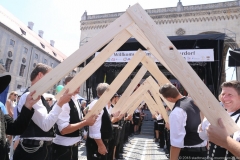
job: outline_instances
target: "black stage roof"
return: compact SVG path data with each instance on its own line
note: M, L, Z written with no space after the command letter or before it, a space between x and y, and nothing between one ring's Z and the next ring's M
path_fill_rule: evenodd
M177 49L214 49L214 62L193 62L189 63L199 76L205 83L215 96L218 97L219 88L222 74L223 56L222 56L224 40L225 38L225 34L201 34L199 35L195 35L173 36L168 36L169 39ZM93 96L94 97L96 96L95 89L97 84L104 81L104 75L106 75L106 82L110 84L114 80L115 76L115 72L119 72L127 63L104 63L87 81L87 88L92 88ZM141 49L146 50L135 38L131 38L119 48L118 51L131 51ZM161 70L165 68L158 63L159 69ZM88 59L87 64L94 56L94 55ZM140 67L139 65L135 70L136 73ZM100 52L105 46L99 50ZM90 96L88 93L88 97Z

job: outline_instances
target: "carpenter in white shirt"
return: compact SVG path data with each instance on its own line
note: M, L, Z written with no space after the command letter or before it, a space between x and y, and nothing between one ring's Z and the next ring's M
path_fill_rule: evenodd
M70 124L70 108L69 103L65 103L62 107L62 111L58 117L57 124L58 128L60 132ZM53 140L54 143L59 145L66 146L70 146L80 141L81 140L81 136L80 135L77 137L69 137L63 136L56 134L56 136ZM78 96L74 95L76 96L72 96L72 99L78 111L79 118L80 120L82 119L82 115L78 101Z
M207 141L203 141L203 142L197 145L191 146L184 146L184 138L186 134L185 125L186 127L187 116L186 112L181 108L179 107L175 107L175 109L171 112L169 117L170 131L170 141L172 146L180 148L189 147L205 147L207 145Z
M101 130L100 132L102 121L102 116L104 112L103 109L98 116L95 123L93 124L95 125L89 126L89 137L93 139L101 139ZM92 101L89 105L89 109L91 109L95 104L98 100L96 100ZM106 108L108 107L106 106L105 106Z
M58 103L55 103L55 104L50 112L48 113L46 108L43 104L41 98L38 102L33 105L34 113L32 117L33 122L44 131L46 132L50 130L56 122L58 118L58 116L61 112L62 110L63 109L56 104ZM26 101L26 99L27 95L31 92L25 92L21 97L17 106L18 107L18 111L21 112L21 110ZM46 141L50 141L53 139L49 137L30 137L32 138L27 138L29 139L42 140Z

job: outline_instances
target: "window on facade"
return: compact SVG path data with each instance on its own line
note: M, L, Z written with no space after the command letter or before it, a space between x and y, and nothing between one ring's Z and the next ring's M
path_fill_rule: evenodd
M46 47L40 42L41 46L44 48Z
M10 41L10 45L14 47L15 43L15 41L11 39Z
M58 55L54 52L53 51L54 56L56 56Z
M23 76L24 75L24 71L26 66L22 64L21 63L20 73L19 71L19 76Z
M22 29L20 28L21 31L23 35L26 35L26 32Z
M45 64L47 64L47 59L44 59L43 62Z
M38 59L38 54L35 53L35 59Z
M12 52L10 50L8 53L8 57L12 57Z
M12 61L11 59L7 58L5 65L6 72L9 72L10 70L11 65Z
M25 46L24 48L24 53L27 54L28 52L28 50Z
M76 71L74 69L72 72L73 77L74 76L76 75Z
M24 58L22 58L22 63L25 63L26 61L26 59Z
M18 83L17 88L17 89L21 89L22 85L19 85Z

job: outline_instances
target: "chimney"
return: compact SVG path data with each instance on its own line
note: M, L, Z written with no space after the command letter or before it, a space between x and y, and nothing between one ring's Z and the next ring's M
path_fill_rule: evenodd
M50 40L50 44L53 48L54 46L55 41L54 40Z
M33 30L33 27L34 23L32 22L28 22L28 28L32 30Z
M39 30L39 34L38 34L42 39L43 37L43 33L45 33L41 30Z
M81 20L87 20L87 11L85 11L81 18Z

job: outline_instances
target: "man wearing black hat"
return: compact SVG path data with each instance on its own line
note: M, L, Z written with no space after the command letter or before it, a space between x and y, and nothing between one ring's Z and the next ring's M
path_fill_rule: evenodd
M52 141L54 137L53 125L55 124L57 120L59 115L62 111L62 105L70 101L72 94L68 93L67 89L64 94L60 98L54 106L50 107L47 102L43 97L33 105L34 113L30 122L27 128L24 133L20 135L20 141L14 153L13 160L51 160ZM41 63L38 63L31 73L30 78L32 85L36 83L51 70L51 67ZM26 96L30 93L26 92L21 97L18 103L18 111L22 113L22 107L26 100Z
M7 150L6 141L6 134L11 135L17 135L22 133L27 127L30 120L33 115L32 105L38 101L38 99L36 100L31 99L34 92L28 95L25 105L24 105L21 113L15 121L14 122L13 118L8 115L6 108L2 102L0 102L0 159L3 160L8 160L9 158ZM0 76L0 93L2 93L6 88L9 84L11 80L11 76L10 75Z

